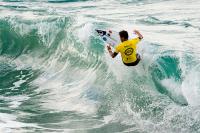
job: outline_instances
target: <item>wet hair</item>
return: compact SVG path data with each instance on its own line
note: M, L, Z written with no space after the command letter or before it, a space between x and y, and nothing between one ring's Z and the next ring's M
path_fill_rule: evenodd
M124 30L119 32L120 37L128 40L128 36L129 38L128 33L128 32Z

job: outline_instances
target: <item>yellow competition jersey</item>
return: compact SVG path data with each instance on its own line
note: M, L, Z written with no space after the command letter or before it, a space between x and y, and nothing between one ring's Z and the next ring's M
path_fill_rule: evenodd
M137 59L136 55L137 53L136 54L137 45L136 45L140 40L139 38L135 38L135 39L128 40L123 42L116 46L115 51L117 53L121 53L121 56L124 63L131 63L136 61Z

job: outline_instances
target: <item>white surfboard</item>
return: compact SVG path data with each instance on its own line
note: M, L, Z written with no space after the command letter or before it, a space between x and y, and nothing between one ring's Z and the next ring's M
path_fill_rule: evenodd
M113 48L117 45L121 43L120 39L119 32L118 32L111 30L106 30L96 29L96 31L101 38L106 44L110 44ZM131 35L129 32L129 37L130 35L129 39L132 39L138 37L136 35L132 33Z

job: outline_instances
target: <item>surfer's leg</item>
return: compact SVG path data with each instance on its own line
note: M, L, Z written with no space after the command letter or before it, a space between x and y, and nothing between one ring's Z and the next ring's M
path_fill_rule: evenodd
M138 61L139 60L140 62L141 58L140 54L138 54L137 52L136 56Z

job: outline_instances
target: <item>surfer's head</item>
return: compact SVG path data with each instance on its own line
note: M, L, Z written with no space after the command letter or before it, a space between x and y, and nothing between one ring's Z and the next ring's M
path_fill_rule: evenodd
M128 37L128 32L124 30L122 31L119 32L119 33L121 41L122 42L127 41L129 36Z

